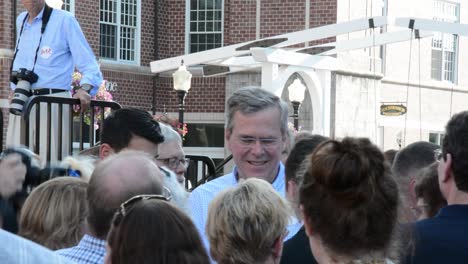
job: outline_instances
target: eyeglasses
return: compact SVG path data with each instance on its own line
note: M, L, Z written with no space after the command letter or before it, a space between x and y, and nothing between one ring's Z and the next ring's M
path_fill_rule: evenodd
M181 159L174 157L173 158L159 159L156 160L163 162L168 167L173 170L177 169L181 163L185 169L188 168L188 167L190 163L190 159L186 158Z
M246 136L240 136L242 137L238 137L238 141L245 147L250 147L254 145L258 140L260 144L260 145L265 148L269 148L278 146L278 144L281 140L278 138L273 137L271 138L258 138Z
M437 162L440 162L444 156L443 151L441 149L438 149L434 150L434 157Z
M131 198L121 204L118 213L121 217L116 217L116 221L114 221L114 224L119 224L120 220L124 217L128 215L133 207L136 203L142 200L149 200L154 199L166 201L170 201L172 198L172 194L170 190L166 187L164 187L162 195L138 195ZM121 218L118 221L117 218Z

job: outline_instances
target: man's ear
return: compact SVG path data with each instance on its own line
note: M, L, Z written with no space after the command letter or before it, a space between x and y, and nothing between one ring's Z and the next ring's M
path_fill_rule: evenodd
M115 152L111 146L109 144L105 143L100 145L99 153L99 157L101 161L102 160L111 155L115 153Z
M283 243L284 237L283 235L279 237L275 240L273 247L273 256L276 258L280 258L282 254L283 247Z
M224 133L226 142L227 141L229 141L231 135L231 131L227 128L225 128Z
M231 150L230 143L231 132L227 127L224 132L225 139L227 146L227 147L229 151Z
M447 182L452 176L452 158L450 153L447 153L446 155L445 166L443 169L443 173L442 182Z
M290 199L296 200L296 197L298 197L298 184L292 180L288 180L287 182L286 189L287 194Z

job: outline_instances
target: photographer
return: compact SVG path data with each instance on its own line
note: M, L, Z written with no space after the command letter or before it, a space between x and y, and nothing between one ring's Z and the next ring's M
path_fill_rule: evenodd
M11 68L11 87L14 92L11 97L10 116L7 137L7 145L18 145L20 141L20 128L22 108L26 103L29 97L38 95L62 97L71 97L70 92L73 72L75 67L82 73L81 87L73 97L80 99L81 109L86 109L89 105L91 96L95 94L102 81L102 75L94 55L76 19L71 13L61 10L51 8L45 4L45 0L20 0L27 11L20 14L16 20L17 32L17 40ZM58 108L56 104L52 110L52 124L51 159L56 160L56 140L58 136L53 134L57 127L58 115ZM62 151L63 155L68 153L69 132L64 130L62 135L64 144ZM41 106L41 131L45 131L46 115L46 108ZM62 116L67 117L69 109L64 107ZM46 142L45 133L41 133L40 142ZM45 157L45 148L40 148L40 156ZM62 127L67 128L69 120L65 119Z
M12 153L6 154L2 153L0 156L0 228L13 232L17 231L16 213L12 204L9 200L16 192L21 190L27 173L27 166L23 160L23 156L19 153Z

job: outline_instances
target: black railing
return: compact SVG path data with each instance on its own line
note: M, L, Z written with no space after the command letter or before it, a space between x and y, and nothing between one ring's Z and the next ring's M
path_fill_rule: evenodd
M51 122L52 118L52 114L58 115L57 136L57 155L58 160L62 160L62 153L63 141L62 137L63 127L63 122L64 118L69 118L69 154L72 154L73 147L73 121L75 110L80 104L80 99L43 96L33 96L24 107L23 112L23 123L21 135L21 143L28 147L31 147L30 136L30 115L33 108L35 109L35 122L34 126L35 130L34 141L35 142L33 152L39 153L41 143L40 140L40 123L45 121L47 122L46 131L46 140L47 162L49 162L51 158L51 132L52 126ZM112 110L116 110L121 108L120 104L114 102L91 100L90 105L89 140L88 141L90 147L94 147L94 132L95 114L99 112L98 125L101 126L104 119L105 111L106 107ZM80 125L79 134L79 149L81 152L84 148L85 114L81 111L75 114L79 114ZM46 112L47 120L40 120L40 104L47 103L47 108ZM58 105L58 109L57 113L52 113L52 105L54 104ZM69 111L68 116L64 117L63 112L64 107L67 107Z
M219 164L216 166L213 160L207 156L191 155L186 155L187 158L191 160L185 176L186 180L185 186L188 190L189 186L189 182L190 182L192 190L200 185L201 185L222 175L224 167L232 158L232 155L230 155Z
M215 174L216 176L220 176L221 173L223 173L224 167L228 162L232 160L233 157L231 153L229 156L225 158L222 162L217 165L215 169Z
M215 163L210 157L197 155L185 155L190 161L189 166L185 175L186 179L185 188L190 189L189 182L191 183L191 190L202 184L206 182L215 178Z

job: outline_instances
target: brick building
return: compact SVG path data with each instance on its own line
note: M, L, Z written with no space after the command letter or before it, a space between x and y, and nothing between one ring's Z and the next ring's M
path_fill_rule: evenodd
M104 78L114 85L113 98L124 106L132 106L156 113L167 112L174 117L177 110L177 97L172 88L172 79L170 75L155 75L150 72L149 62L197 51L218 47L336 22L337 6L336 1L322 0L315 1L293 0L288 1L274 0L265 1L247 0L160 0L156 1L144 0L65 0L63 8L75 14L87 39L100 62ZM187 139L186 143L188 152L208 153L211 157L220 158L224 157L224 141L219 138L224 122L224 109L226 94L226 87L235 84L247 84L258 83L258 73L239 74L238 77L228 76L205 78L197 77L195 68L192 87L186 98L185 119L189 126L189 134L193 138L195 131L208 131L208 139ZM10 65L15 43L14 21L16 16L24 10L19 1L1 1L0 6L3 13L0 23L0 104L5 115L4 129L7 125L7 116L9 84L8 79ZM216 142L211 142L210 133L215 133L217 138ZM198 149L208 146L213 148ZM232 80L229 85L227 79Z
M382 15L419 17L465 24L468 10L461 0L448 1L440 0L430 0L432 8L419 8L428 5L427 0L415 0L410 2L403 0L210 0L161 0L157 1L141 0L66 0L64 8L74 13L80 23L87 38L100 62L104 77L117 88L113 93L115 100L125 106L132 106L156 113L168 112L172 117L177 117L177 97L173 90L171 73L152 74L149 66L150 62L205 50L319 26ZM397 140L404 134L404 145L417 140L429 140L439 143L443 127L451 114L466 109L468 80L463 73L468 61L465 54L466 39L442 34L421 40L421 56L417 56L415 44L409 61L410 42L338 53L336 57L342 62L337 70L331 72L326 88L330 94L329 114L323 115L326 135L339 138L345 136L368 136L384 149L398 147ZM219 159L225 156L223 133L225 99L237 88L242 86L260 84L261 78L259 71L249 71L214 77L200 77L201 68L190 67L193 76L191 89L185 100L185 120L189 125L189 134L184 143L188 154L204 154ZM19 1L12 0L0 2L3 14L0 20L0 105L5 112L8 106L7 100L9 67L14 47L14 17L23 10ZM381 102L401 102L408 107L408 114L400 117L378 116ZM312 116L314 109L310 94L306 93L306 99L302 105L299 117L302 126L306 129L314 130ZM346 40L373 35L373 31L367 30L318 41L318 43ZM387 27L381 30L390 32L395 29ZM415 74L419 65L421 74ZM423 95L422 100L418 99L418 93ZM283 99L288 96L283 91Z

